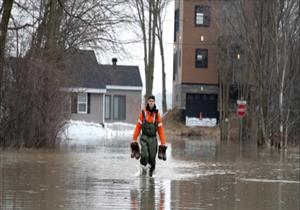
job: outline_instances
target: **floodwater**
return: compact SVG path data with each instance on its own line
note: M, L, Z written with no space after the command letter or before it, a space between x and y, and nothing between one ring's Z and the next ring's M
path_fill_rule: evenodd
M0 151L0 209L10 210L71 210L78 209L82 210L103 209L141 209L145 210L164 209L250 210L300 210L299 196L300 192L299 174L300 170L300 155L298 151L282 153L268 149L259 150L248 144L240 145L210 140L188 139L175 139L171 142L167 151L168 158L166 162L157 160L157 168L154 178L139 176L138 161L130 158L129 139L117 139L113 140L102 140L98 143L87 145L70 145L62 146L54 151L33 150L13 151Z

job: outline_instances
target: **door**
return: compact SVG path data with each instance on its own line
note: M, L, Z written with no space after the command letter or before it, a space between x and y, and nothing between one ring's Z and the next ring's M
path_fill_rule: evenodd
M217 104L218 104L217 97L218 99L217 94L190 94L188 93L186 97L186 115L189 117L194 117L199 118L201 112L202 118L214 118L218 119L218 115Z

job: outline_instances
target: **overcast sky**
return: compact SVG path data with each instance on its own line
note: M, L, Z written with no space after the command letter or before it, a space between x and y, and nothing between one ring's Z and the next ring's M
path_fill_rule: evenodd
M174 1L170 1L170 4L167 9L166 17L164 23L163 33L165 56L166 83L167 93L169 96L167 100L168 108L170 108L171 102L172 85L173 63L173 44L174 12ZM145 89L144 74L144 62L143 47L142 42L138 43L125 45L125 49L129 55L127 56L123 56L118 58L118 65L138 65L141 73L143 83ZM157 96L157 102L159 107L161 107L160 103L160 96L159 96L162 92L162 81L161 62L159 46L157 40L156 44L155 67L154 73L153 94ZM105 57L107 58L101 56L102 58L100 63L111 63L111 56Z

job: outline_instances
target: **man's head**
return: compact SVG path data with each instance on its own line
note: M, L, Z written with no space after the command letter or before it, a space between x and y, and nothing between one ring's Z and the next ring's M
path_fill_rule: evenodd
M149 95L147 102L151 110L155 105L155 96L151 95L150 97Z

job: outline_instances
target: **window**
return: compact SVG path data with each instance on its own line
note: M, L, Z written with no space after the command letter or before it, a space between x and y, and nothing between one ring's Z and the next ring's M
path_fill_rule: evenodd
M176 39L177 33L179 30L179 20L180 22L179 17L179 9L177 9L176 8L175 13L174 17L175 15L174 20L174 42L176 42Z
M176 51L173 55L173 80L174 82L177 74L178 66L178 52Z
M88 94L86 93L79 93L77 96L77 113L82 113L86 114L88 111Z
M181 64L181 49L179 47L179 53L178 54L179 58L178 59L178 64L180 68Z
M111 119L111 97L110 95L106 95L105 98L105 119Z
M114 111L113 116L114 120L125 120L126 118L126 109L125 96L114 96L113 103L113 107Z
M210 13L209 6L196 6L195 9L195 25L198 26L209 26L210 20Z
M202 12L197 12L196 15L196 25L203 25L204 23L204 13Z
M208 68L208 50L206 49L196 49L195 58L195 62L196 60L195 64L196 68Z

